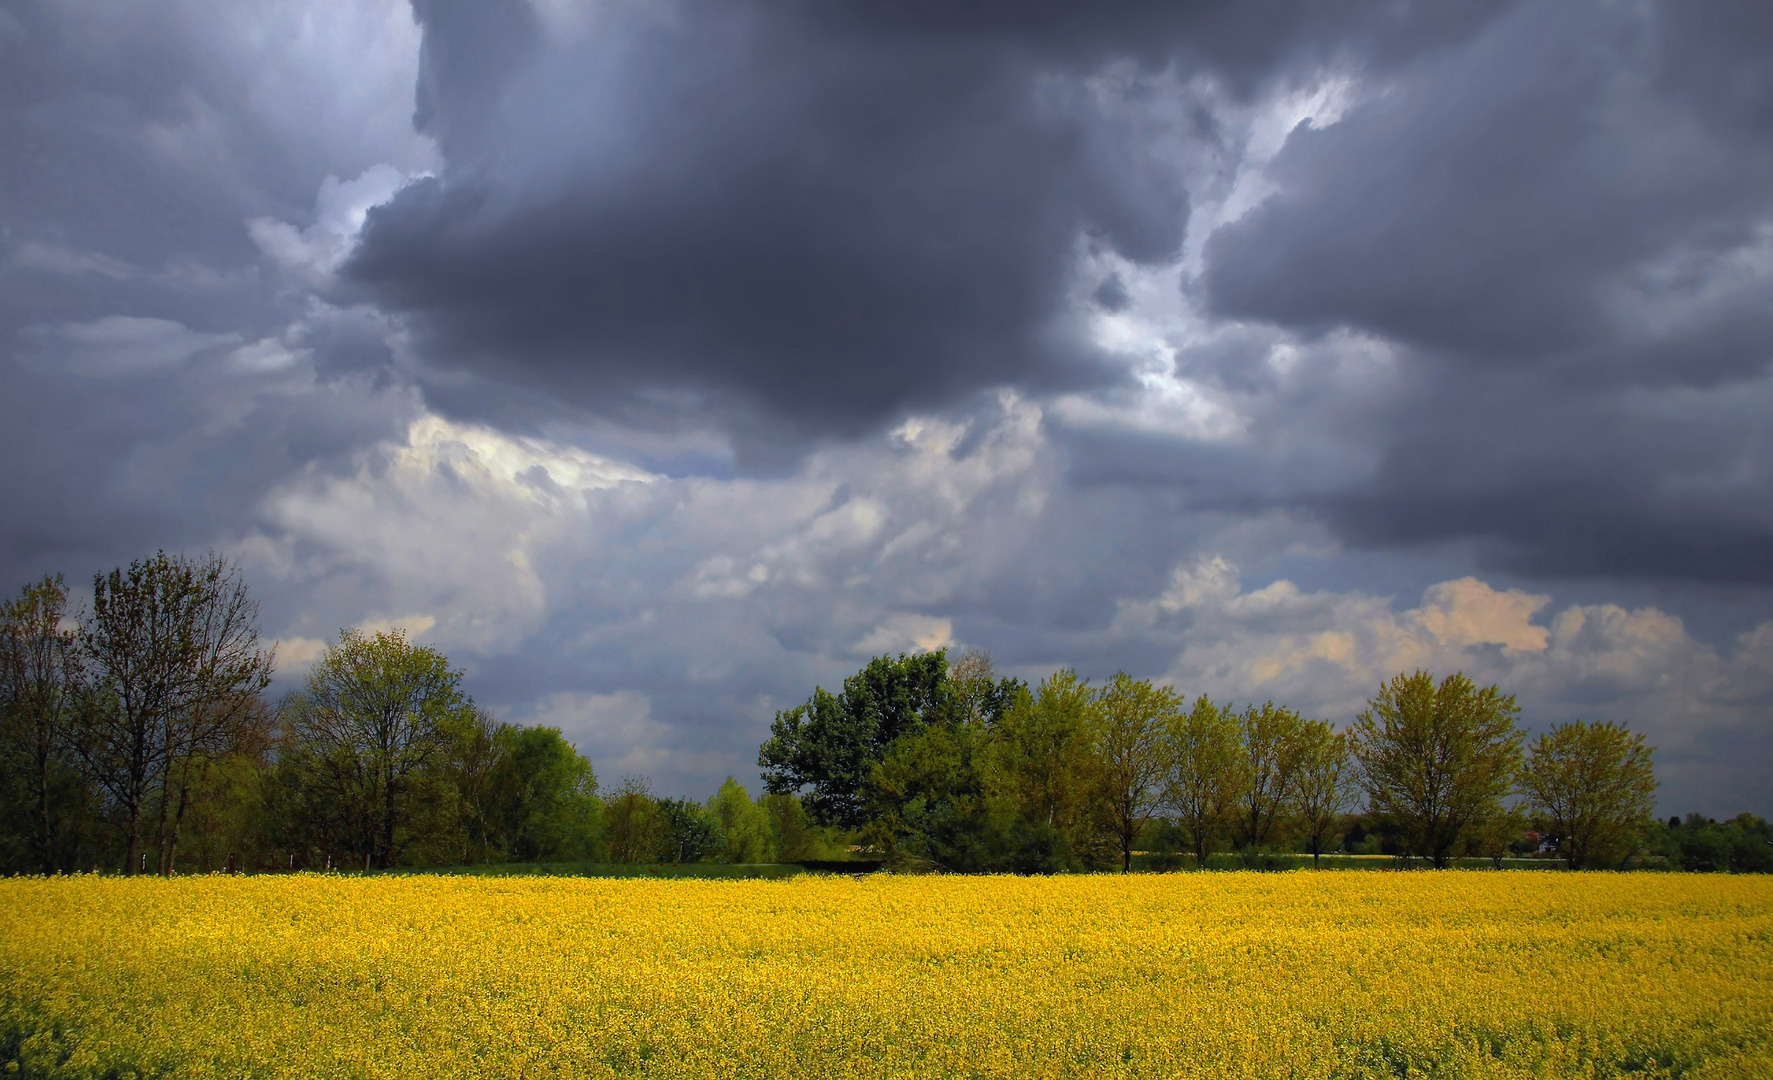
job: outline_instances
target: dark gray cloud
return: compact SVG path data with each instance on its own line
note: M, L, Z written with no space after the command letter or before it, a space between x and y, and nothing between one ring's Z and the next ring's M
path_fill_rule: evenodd
M1773 466L1766 454L1764 430L1773 395L1765 384L1661 395L1626 390L1566 391L1529 377L1506 380L1481 372L1443 372L1430 386L1412 390L1390 415L1381 465L1365 482L1325 496L1317 504L1342 535L1357 545L1374 546L1466 540L1476 543L1480 565L1550 578L1679 579L1766 588L1773 583Z
M1379 467L1312 501L1351 543L1378 546L1477 539L1487 565L1557 577L1671 578L1768 583L1773 539L1773 469L1762 434L1773 345L1773 85L1766 74L1773 47L1766 11L1753 5L1664 5L1654 8L1569 4L1526 7L1495 23L1465 48L1400 70L1388 87L1330 127L1297 129L1268 169L1279 193L1208 240L1201 289L1218 316L1270 323L1310 337L1349 328L1398 347L1404 376L1366 420Z
M575 46L555 43L522 2L415 5L426 31L417 118L441 140L446 169L373 213L349 273L376 301L412 316L433 356L492 378L545 389L612 410L652 401L711 414L753 440L860 431L903 409L964 401L981 388L1101 385L1118 377L1071 332L1064 305L1079 236L1138 263L1162 262L1178 253L1190 205L1180 177L1126 105L1150 87L1101 91L1080 80L1127 56L1249 84L1280 77L1283 59L1305 66L1351 52L1377 65L1470 31L1474 18L1393 5L737 4L692 3L607 19Z
M1303 329L1354 326L1415 347L1491 363L1590 365L1607 381L1635 374L1633 360L1676 365L1685 379L1704 380L1755 372L1768 356L1742 346L1740 328L1730 327L1710 351L1620 356L1640 328L1622 325L1611 304L1666 255L1718 255L1750 240L1773 200L1773 144L1742 140L1743 131L1668 94L1670 74L1653 21L1574 4L1521 10L1460 52L1401 74L1398 84L1329 128L1297 130L1269 171L1284 191L1244 218L1216 233L1208 248L1207 299L1218 314L1260 318ZM1740 52L1712 56L1713 66L1753 70L1766 56Z

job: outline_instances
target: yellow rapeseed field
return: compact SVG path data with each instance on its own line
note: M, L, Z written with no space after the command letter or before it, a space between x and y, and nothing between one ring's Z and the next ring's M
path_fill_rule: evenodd
M920 877L767 881L282 877L0 880L0 1060L25 1076L206 1076L1135 1077L1773 1077L1773 878L1642 874L1303 872L1031 879Z

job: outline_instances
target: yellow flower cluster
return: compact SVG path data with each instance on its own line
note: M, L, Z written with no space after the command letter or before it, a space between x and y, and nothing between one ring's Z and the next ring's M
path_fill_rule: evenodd
M915 1077L1773 1077L1773 877L1457 872L996 878L890 877L731 881L429 877L69 878L0 880L0 1057L9 1073L36 1076L468 1077L472 1076Z

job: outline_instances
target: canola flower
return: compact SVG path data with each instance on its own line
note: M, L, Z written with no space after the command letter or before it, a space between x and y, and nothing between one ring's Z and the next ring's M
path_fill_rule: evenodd
M83 877L0 880L0 1058L8 1075L56 1077L1288 1077L1773 1077L1773 878L1590 874L1302 873L1045 878L809 878L739 881L290 876L133 879Z

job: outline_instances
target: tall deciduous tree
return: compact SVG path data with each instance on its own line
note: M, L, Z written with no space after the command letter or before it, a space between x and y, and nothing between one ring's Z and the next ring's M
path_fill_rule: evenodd
M1240 765L1241 778L1237 828L1239 843L1255 850L1270 842L1275 824L1283 813L1303 747L1304 723L1298 714L1269 701L1261 706L1251 705L1237 717L1242 753Z
M1301 728L1300 751L1292 776L1290 804L1315 865L1352 799L1355 778L1346 735L1335 731L1326 721L1306 721Z
M94 689L81 744L96 776L118 804L126 837L125 872L140 869L145 814L158 794L156 825L162 838L160 870L171 872L194 763L225 751L229 730L257 707L257 695L270 681L273 653L258 647L257 608L235 570L219 555L190 559L159 554L94 579L93 610L81 637Z
M1169 770L1165 780L1163 800L1190 841L1198 866L1204 866L1216 840L1229 823L1241 796L1241 750L1237 721L1229 706L1217 706L1202 694L1187 713L1174 717L1167 737Z
M240 864L250 850L265 848L266 832L276 828L266 820L264 795L270 775L270 756L274 734L274 717L271 708L261 701L252 713L244 717L231 735L229 752L201 761L194 769L183 829L188 836L178 847L204 873Z
M1019 697L992 730L984 752L986 790L1013 820L1014 843L1024 854L1011 857L1013 869L1046 871L1074 866L1094 866L1104 862L1112 839L1112 826L1103 792L1103 767L1094 744L1097 725L1095 693L1075 672L1066 668L1043 680L1036 693Z
M954 722L976 727L993 727L1018 696L1028 689L1020 679L998 677L988 652L978 649L969 649L949 669L946 688L950 703L950 719Z
M845 680L842 695L832 695L819 687L806 704L778 713L771 727L771 738L761 745L758 759L768 793L797 793L806 788L802 803L817 823L855 830L866 821L864 789L873 767L883 759L892 741L945 714L952 704L946 689L947 662L944 650L924 654L874 657L861 671Z
M1649 828L1656 785L1652 762L1653 748L1624 727L1609 722L1589 724L1581 721L1555 726L1531 743L1520 783L1533 810L1545 816L1570 869L1605 861L1618 861Z
M984 749L997 732L969 722L931 724L894 742L885 760L872 771L869 788L871 819L862 836L894 865L923 865L945 872L976 872L996 868L995 858L999 853L983 771Z
M1104 792L1109 800L1120 847L1123 872L1130 872L1134 840L1155 811L1161 797L1161 787L1168 767L1166 735L1181 713L1182 705L1172 687L1154 687L1149 681L1135 680L1123 672L1110 679L1097 695L1095 745L1101 763Z
M491 784L499 812L500 833L509 858L515 861L545 861L589 858L595 854L601 829L602 803L596 796L597 783L591 762L566 741L559 729L543 726L503 726L498 735L503 751Z
M459 815L460 860L464 865L475 860L490 864L495 846L503 853L505 834L502 811L505 793L500 783L508 771L509 747L508 726L482 709L474 708L466 712L452 732L448 771L455 785Z
M193 643L195 665L190 702L169 734L166 779L162 786L157 827L162 875L174 872L194 781L210 763L236 750L259 729L265 706L260 696L271 680L275 650L259 648L256 601L252 599L238 571L218 556L211 555L191 565L202 595Z
M23 861L44 874L73 867L80 830L75 821L84 809L86 780L72 760L77 714L85 681L77 631L66 625L67 591L61 575L53 575L27 586L0 610L0 780L25 797L22 809L29 820L21 830L26 840Z
M1352 731L1352 747L1371 809L1400 828L1411 854L1428 856L1436 868L1444 868L1463 832L1502 812L1501 801L1512 789L1520 767L1522 734L1513 722L1519 711L1514 698L1493 686L1479 688L1460 671L1436 684L1431 674L1420 670L1408 675L1401 674L1384 684L1357 718Z
M311 803L333 817L328 832L367 867L392 867L412 838L405 833L414 787L428 766L443 753L450 728L461 725L470 704L459 689L461 675L437 649L412 645L401 629L366 635L357 630L341 630L340 640L315 663L302 690L287 703L287 722L298 752L305 754L304 770L319 799Z

